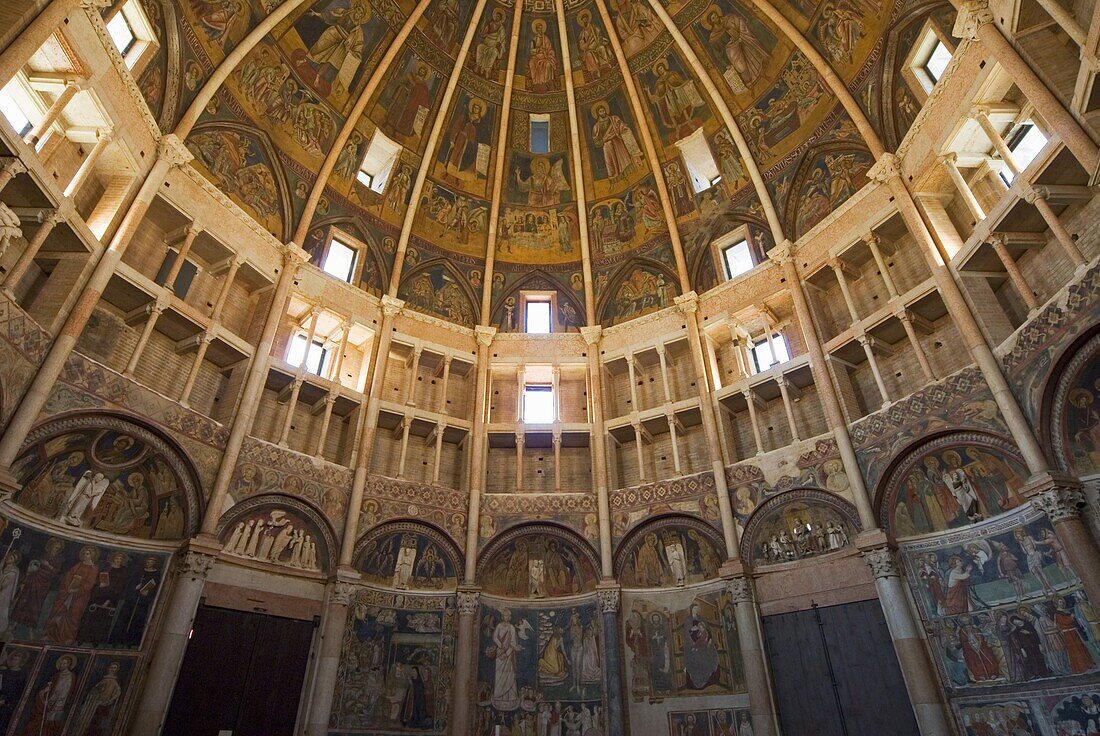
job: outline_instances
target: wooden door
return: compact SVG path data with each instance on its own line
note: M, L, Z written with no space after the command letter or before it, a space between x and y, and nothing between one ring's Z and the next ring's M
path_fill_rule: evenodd
M894 736L920 736L885 620L877 601L873 600L765 617L764 624L767 651L775 685L782 731L789 736L862 736L866 734L890 734Z
M312 622L204 606L199 609L163 731L163 736L218 736L224 732L237 736L293 736L313 631Z

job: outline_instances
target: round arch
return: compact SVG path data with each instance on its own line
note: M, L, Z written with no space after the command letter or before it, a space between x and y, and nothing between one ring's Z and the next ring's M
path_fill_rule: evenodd
M299 498L279 493L262 493L248 498L234 505L223 514L218 523L217 532L226 553L288 567L311 571L328 572L335 568L335 554L339 547L335 531L323 513L309 502Z
M486 544L479 557L476 570L478 582L487 593L517 598L545 598L565 596L594 591L599 578L599 558L590 544L574 531L554 523L538 522L512 527L498 534Z
M459 547L448 534L434 525L417 520L400 519L386 521L376 525L360 536L354 548L353 563L367 582L399 589L423 589L427 590L454 589L463 575L463 556Z
M624 587L671 587L682 584L701 582L718 578L720 565L724 559L724 540L715 528L698 517L684 514L670 513L648 520L632 529L619 544L615 552L614 567L616 577Z

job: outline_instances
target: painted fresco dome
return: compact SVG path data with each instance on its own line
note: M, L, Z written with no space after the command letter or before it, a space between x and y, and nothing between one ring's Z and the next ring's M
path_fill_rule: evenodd
M919 106L904 85L885 85L897 60L885 58L886 30L898 6L873 0L712 0L661 5L647 0L529 0L521 6L495 0L304 0L293 7L226 79L186 140L198 169L277 238L302 244L320 264L332 233L353 240L364 255L353 279L368 292L394 294L416 308L466 326L483 323L514 330L520 293L553 292L559 328L615 324L669 305L682 291L706 291L718 282L722 266L711 243L740 228L756 264L779 237L797 239L862 187L873 160L841 105L791 38L798 34L824 55L893 145ZM162 128L169 132L214 68L236 44L285 3L256 0L148 0L170 41L138 82Z

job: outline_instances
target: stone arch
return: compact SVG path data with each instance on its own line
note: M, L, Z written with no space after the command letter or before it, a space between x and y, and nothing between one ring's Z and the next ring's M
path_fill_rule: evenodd
M755 567L793 561L835 552L851 547L861 528L857 511L853 505L838 495L821 489L803 487L786 491L771 497L757 507L746 523L740 542L741 557Z
M723 539L714 527L697 517L681 514L666 514L642 523L629 532L619 544L615 554L614 567L616 578L624 587L643 588L675 587L680 584L696 583L719 578L719 567L725 558Z
M880 524L895 539L956 529L1013 510L1024 503L1018 492L1029 478L1026 466L1014 444L1002 436L978 431L946 431L911 443L902 450L884 473L875 494ZM943 477L953 467L963 469L976 498L970 505L969 514L963 510Z
M1081 476L1089 476L1100 472L1100 426L1090 431L1091 424L1100 420L1100 406L1096 402L1100 389L1100 325L1074 342L1065 350L1049 372L1039 411L1042 441L1060 471Z
M201 487L193 462L178 444L158 428L128 414L117 412L90 412L80 411L53 417L31 430L12 469L22 488L14 497L16 503L33 512L56 519L67 513L71 524L122 536L141 538L187 539L197 530L202 511ZM88 499L85 504L66 504L82 481Z
M463 570L463 554L448 534L435 526L417 520L390 520L377 525L359 537L354 549L353 564L362 573L364 581L398 589L441 590L452 590L461 578Z
M577 328L585 323L585 311L582 299L577 298L546 272L541 269L534 269L511 285L507 290L493 298L494 304L491 317L493 324L502 325L504 304L509 297L514 297L524 290L555 291L558 296L558 307L559 315L555 316L555 321L560 322L563 305L568 304L572 309L575 316L575 322L563 326Z
M338 227L347 231L366 246L366 251L362 256L367 259L360 270L362 277L359 285L370 291L380 293L385 287L382 275L388 266L376 233L363 226L361 218L342 215L328 218L315 220L307 238L305 248L310 251L319 248L327 236L331 227Z
M277 493L265 493L250 497L234 505L219 519L217 533L224 545L224 553L290 568L297 568L309 572L328 572L335 567L335 555L339 547L335 531L323 513L311 504L299 498Z
M551 598L593 592L599 579L599 560L595 551L587 541L575 532L557 524L543 522L516 526L500 533L487 543L479 558L477 566L477 580L486 593L513 598Z
M792 178L785 218L785 230L791 237L802 236L852 196L866 180L865 172L873 163L873 159L865 147L853 142L838 141L826 143L813 147L804 154ZM845 166L849 166L847 181L834 179L837 173L832 170L841 162L845 162ZM799 202L799 206L789 206L795 202Z
M479 321L480 301L474 293L467 279L448 258L440 257L420 263L403 277L397 294L412 307L420 311L454 321L471 328ZM443 300L440 308L435 305L442 296Z

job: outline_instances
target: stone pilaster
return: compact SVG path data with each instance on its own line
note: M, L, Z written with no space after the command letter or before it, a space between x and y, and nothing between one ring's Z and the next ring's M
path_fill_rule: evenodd
M756 603L753 581L744 574L727 579L726 592L734 606L737 631L749 700L749 707L755 736L777 736L779 732L777 721L777 713L769 667L762 641L762 630L759 611Z
M317 644L318 656L308 703L308 713L305 729L305 736L325 736L328 732L329 721L334 697L344 632L349 608L357 596L360 586L343 573L339 573L328 583L326 594L326 601L322 619L320 640Z
M480 607L480 589L472 586L463 586L457 592L456 606L458 617L455 658L454 689L453 710L449 732L450 736L467 736L470 721L471 707L475 697L474 690L477 655L477 624Z
M621 606L621 588L611 580L597 586L597 597L601 619L604 660L603 674L606 699L606 727L608 736L626 736L623 691L624 674L623 672L619 614Z

